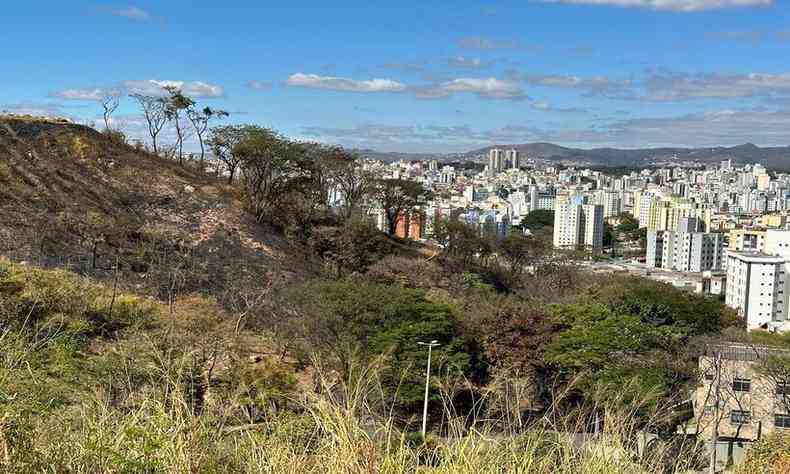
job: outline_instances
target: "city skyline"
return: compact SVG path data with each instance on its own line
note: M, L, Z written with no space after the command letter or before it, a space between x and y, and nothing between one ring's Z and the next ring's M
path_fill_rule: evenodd
M44 1L6 6L6 27L0 36L8 47L0 97L0 111L67 117L82 122L101 122L97 98L104 93L156 93L165 85L174 85L204 104L230 111L232 123L252 122L271 127L290 137L386 151L411 152L460 152L491 144L543 141L578 147L730 146L748 142L764 146L790 145L790 72L777 60L790 50L789 6L770 0L557 0L553 1L458 2L451 8L414 2L382 6L353 1L331 6L314 1L272 6L239 1L221 5L147 1L114 3ZM126 100L116 114L115 125L134 137L143 137L143 126L133 102Z

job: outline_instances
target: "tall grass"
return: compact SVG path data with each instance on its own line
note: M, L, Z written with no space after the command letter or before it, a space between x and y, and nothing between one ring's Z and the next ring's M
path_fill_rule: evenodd
M238 472L243 473L546 473L650 473L681 471L688 467L681 458L667 464L665 453L659 451L640 457L633 442L637 435L635 410L609 409L603 406L595 407L603 419L600 431L582 442L569 432L580 432L587 420L584 413L562 418L550 412L542 420L518 433L502 435L493 422L471 420L467 427L443 437L429 436L427 440L417 440L398 430L387 410L374 409L370 395L378 390L375 367L364 367L343 383L318 374L319 392L293 401L294 410L273 415L266 422L239 425L238 419L219 406L195 416L185 395L188 387L172 390L167 397L152 394L132 409L113 406L100 391L79 404L54 414L28 432L23 443L7 439L9 428L0 422L0 472L136 473ZM168 373L175 388L184 381L178 366ZM232 405L234 400L222 400L223 408Z
M555 394L556 405L544 410L539 418L525 422L520 412L526 390L491 390L462 411L451 404L458 387L438 378L442 407L432 410L433 432L425 439L406 431L410 425L395 415L397 394L387 393L378 376L384 360L353 367L344 380L314 361L314 389L286 394L272 384L245 391L232 366L244 357L235 353L221 359L215 375L207 377L203 362L207 348L215 350L213 333L201 334L190 325L192 339L177 340L178 326L172 316L158 336L151 323L155 309L149 303L120 295L109 300L107 291L59 272L23 271L0 261L0 473L360 473L583 473L618 474L680 472L694 467L696 443L678 447L656 444L656 449L640 450L638 444L647 409L658 424L668 411L650 399L624 399L578 407L569 415L563 391ZM196 304L194 313L206 314L208 308ZM505 381L504 386L519 386L515 381Z

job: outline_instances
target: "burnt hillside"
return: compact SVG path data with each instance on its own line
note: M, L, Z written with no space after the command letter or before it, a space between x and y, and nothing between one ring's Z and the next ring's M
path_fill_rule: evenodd
M119 274L121 283L161 295L175 287L185 291L206 291L221 297L229 286L245 280L260 285L300 278L310 272L309 266L286 240L257 224L246 214L235 190L188 164L184 166L133 148L91 128L71 123L27 117L0 116L0 255L44 266L68 266L77 271L101 278L112 278ZM114 270L117 261L120 272Z

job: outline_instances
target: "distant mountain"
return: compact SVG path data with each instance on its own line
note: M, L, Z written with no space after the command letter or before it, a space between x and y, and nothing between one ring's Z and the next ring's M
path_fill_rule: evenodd
M530 143L526 144L507 144L491 146L471 151L462 155L461 160L484 161L492 148L517 149L523 157L569 165L604 166L632 166L636 167L686 163L708 164L728 159L740 164L753 163L761 163L772 169L790 170L790 147L760 147L753 144L745 144L732 147L697 148L661 148L627 149L604 148L588 149L570 148L548 143Z

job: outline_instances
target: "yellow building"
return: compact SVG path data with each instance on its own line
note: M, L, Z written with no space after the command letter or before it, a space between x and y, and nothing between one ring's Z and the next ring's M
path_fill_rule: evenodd
M766 231L758 229L741 229L743 228L731 230L728 234L728 249L738 251L751 251L764 252L765 248L765 243Z
M756 175L757 187L758 191L765 191L769 189L771 180L770 176L766 174Z
M779 214L771 214L769 215L764 215L760 216L757 220L757 225L768 228L784 228L787 221L786 216Z
M704 222L707 230L711 227L711 220L714 212L710 209L704 209L697 207L686 199L678 197L661 200L653 200L650 204L647 227L647 231L675 231L679 223L682 218L694 217L698 218Z

